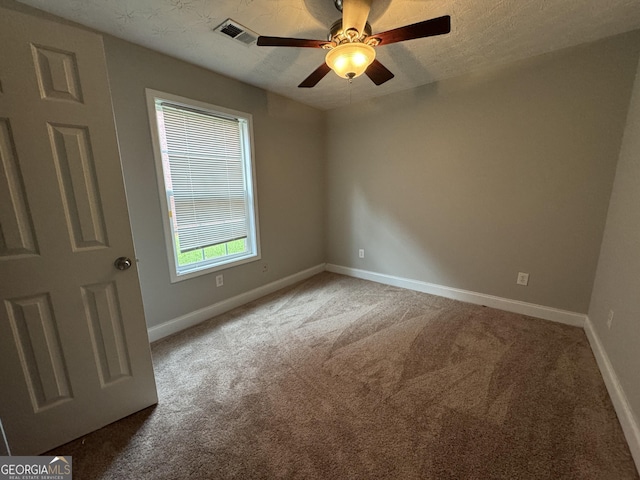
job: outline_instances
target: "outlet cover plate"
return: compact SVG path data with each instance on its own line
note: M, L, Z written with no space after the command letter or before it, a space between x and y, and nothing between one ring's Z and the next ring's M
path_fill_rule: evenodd
M529 275L528 273L520 272L519 271L517 279L517 283L518 285L527 286L528 284L529 279Z

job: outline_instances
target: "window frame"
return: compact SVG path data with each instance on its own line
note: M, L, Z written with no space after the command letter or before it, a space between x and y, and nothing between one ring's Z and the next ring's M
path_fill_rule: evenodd
M240 265L260 260L261 256L257 193L252 115L247 113L152 89L145 88L155 167L158 185L166 249L171 283L177 282L212 273ZM211 114L218 117L244 121L246 125L246 131L243 137L244 143L243 148L245 156L244 174L248 177L245 183L249 186L248 201L249 233L247 239L247 245L253 244L253 248L247 253L200 261L191 267L180 269L178 265L178 254L175 242L175 232L172 223L172 211L169 204L168 191L165 182L165 177L156 107L156 100L163 101L189 109Z

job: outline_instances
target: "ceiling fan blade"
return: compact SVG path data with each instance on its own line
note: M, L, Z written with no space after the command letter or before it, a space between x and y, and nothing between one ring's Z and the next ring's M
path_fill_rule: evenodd
M297 86L300 88L309 88L313 87L332 70L326 63L323 63L313 72L300 84Z
M380 41L379 45L384 45L413 39L446 34L451 31L451 24L450 15L443 16L420 22L373 35L371 37L376 38Z
M303 39L282 37L259 36L257 42L258 46L292 47L321 48L328 43L327 41Z
M381 63L377 59L366 69L365 74L378 86L394 78L394 74L390 71Z
M372 0L343 0L342 5L342 11L343 15L342 22L342 26L344 30L352 28L356 29L359 33L363 33L369 14L371 8Z

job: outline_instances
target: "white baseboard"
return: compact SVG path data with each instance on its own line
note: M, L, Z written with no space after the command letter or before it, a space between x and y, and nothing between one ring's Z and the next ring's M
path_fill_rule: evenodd
M325 270L332 272L385 284L413 290L480 305L486 306L580 327L585 325L586 315L582 314L494 296L383 274L331 264L320 264L310 268L255 289L184 315L148 329L149 341L153 342L195 325L285 287L313 276Z
M490 307L574 326L584 327L586 315L579 313L504 298L445 286L358 269L331 264L326 264L326 270L332 272L394 286L400 287L466 302Z
M587 315L514 300L414 280L347 267L327 263L326 270L332 272L385 284L422 292L471 303L477 304L580 327L584 329L620 422L637 469L640 471L640 427L630 406L625 393L602 345Z
M321 264L236 296L198 310L148 329L149 338L152 342L178 332L295 283L311 277L326 270L332 272L388 285L404 288L471 303L481 305L584 328L623 430L636 466L640 472L640 428L622 387L606 353L587 315L460 289L358 269L331 264Z
M11 456L11 452L10 449L5 432L3 426L1 418L0 421L0 432L2 435L0 439L0 456Z
M640 471L640 427L627 399L625 392L620 383L606 352L590 320L587 316L585 323L585 331L611 399L615 409L637 469Z
M252 301L295 283L311 277L325 270L325 264L320 264L313 267L270 283L252 290L214 304L184 315L148 329L149 341L153 342L190 327Z

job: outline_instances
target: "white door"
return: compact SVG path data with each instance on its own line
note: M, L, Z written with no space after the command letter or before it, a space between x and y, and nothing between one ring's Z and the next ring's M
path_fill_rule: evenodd
M0 8L0 415L13 455L37 454L85 434L157 402L157 398L123 182L102 41L99 35ZM113 266L117 257L131 257L133 266L122 271Z

